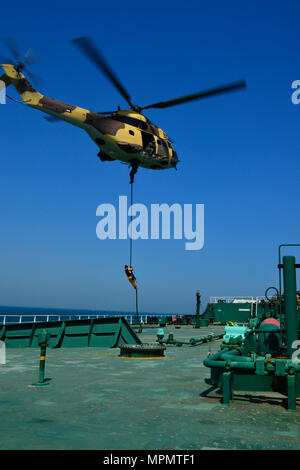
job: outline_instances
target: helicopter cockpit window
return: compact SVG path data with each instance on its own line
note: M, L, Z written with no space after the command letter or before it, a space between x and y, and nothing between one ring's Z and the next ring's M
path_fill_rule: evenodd
M115 115L110 116L110 119L129 124L142 129L142 130L146 130L148 129L148 125L143 121L138 119L132 118L128 116L117 114Z

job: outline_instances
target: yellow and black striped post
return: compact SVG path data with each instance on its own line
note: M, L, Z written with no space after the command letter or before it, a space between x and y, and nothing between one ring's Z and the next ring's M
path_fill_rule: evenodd
M39 381L31 385L35 386L39 386L46 385L49 383L49 380L45 380L45 369L46 351L51 334L46 330L42 330L38 337L38 343L41 348L40 353L39 377Z

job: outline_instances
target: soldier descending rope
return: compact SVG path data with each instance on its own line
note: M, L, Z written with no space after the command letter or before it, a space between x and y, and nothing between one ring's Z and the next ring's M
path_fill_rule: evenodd
M133 268L131 264L129 267L126 264L125 267L125 272L127 276L129 281L134 288L136 291L137 289L136 279L133 273Z

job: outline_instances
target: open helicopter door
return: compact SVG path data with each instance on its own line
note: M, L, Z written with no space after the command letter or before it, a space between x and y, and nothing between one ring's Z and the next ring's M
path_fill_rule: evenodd
M147 153L151 155L155 150L155 142L153 134L141 130L142 138L143 150Z

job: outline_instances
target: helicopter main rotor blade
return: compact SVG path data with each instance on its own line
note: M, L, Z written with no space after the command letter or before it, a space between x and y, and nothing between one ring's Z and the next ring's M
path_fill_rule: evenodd
M93 43L90 38L86 37L79 37L71 40L77 48L79 48L94 64L99 69L100 69L109 80L118 90L130 106L133 109L133 105L131 101L130 96L125 89L113 71L107 63L100 52Z
M28 70L28 68L24 66L23 68L25 72L25 76L26 74L32 83L38 87L38 88L43 86L43 80L39 75L35 74Z
M241 81L234 83L221 87L215 88L198 93L189 95L166 101L156 103L142 107L141 110L152 108L165 108L176 105L195 100L211 96L228 92L234 91L238 89L246 87L246 81Z
M9 50L17 61L19 61L20 55L18 44L15 38L7 37L8 38L3 38L2 40L5 45Z
M26 65L34 65L39 63L39 58L35 52L32 48L29 48L26 53L24 63Z

